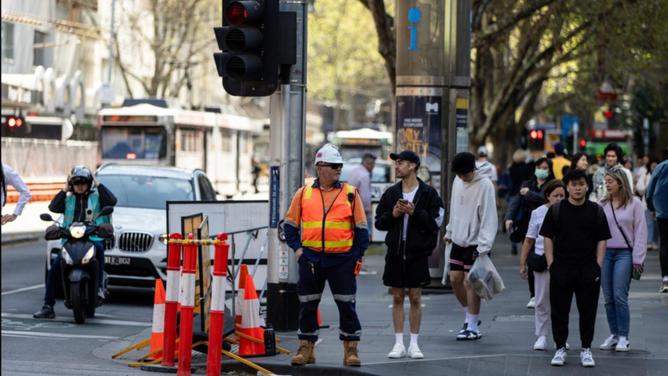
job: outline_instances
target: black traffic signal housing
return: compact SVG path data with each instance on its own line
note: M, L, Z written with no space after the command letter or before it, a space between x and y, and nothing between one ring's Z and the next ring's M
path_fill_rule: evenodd
M217 43L222 52L213 53L219 77L223 77L223 87L227 93L237 96L268 96L275 92L279 83L279 75L282 65L290 65L296 62L296 18L295 13L279 12L279 0L223 0L223 26L214 28Z
M10 115L2 115L2 136L14 136L25 135L27 127L26 125L25 118L21 115Z
M529 136L528 145L530 150L544 150L545 144L545 138L544 131L539 129L529 130Z

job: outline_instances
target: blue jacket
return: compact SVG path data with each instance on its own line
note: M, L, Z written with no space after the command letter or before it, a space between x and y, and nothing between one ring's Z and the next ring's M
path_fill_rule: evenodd
M649 210L656 212L656 218L668 219L668 160L665 160L659 164L658 164L651 176L649 184L646 191L646 201Z

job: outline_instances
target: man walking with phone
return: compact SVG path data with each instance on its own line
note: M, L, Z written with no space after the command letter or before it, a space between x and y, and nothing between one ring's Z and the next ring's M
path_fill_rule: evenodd
M385 190L376 211L375 226L378 230L387 231L385 242L388 248L383 278L384 284L390 287L393 297L393 307L392 312L395 336L395 344L388 357L394 359L402 358L407 355L415 360L425 357L417 344L421 318L421 298L422 288L430 282L428 258L436 247L438 239L438 232L443 220L444 211L441 199L435 189L429 186L419 179L416 174L420 164L420 158L413 151L405 150L398 154L390 154L391 159L395 161L395 174L402 181ZM403 341L404 313L403 305L407 291L410 303L409 323L410 327L410 343L407 353Z

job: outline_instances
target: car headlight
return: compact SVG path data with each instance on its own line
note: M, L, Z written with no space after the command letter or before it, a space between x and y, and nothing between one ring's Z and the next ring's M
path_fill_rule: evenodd
M163 233L165 234L161 234L158 238L158 241L166 245L168 244L169 236L169 234L167 233Z
M72 259L66 250L66 249L63 248L61 253L62 257L68 265L73 265L73 261Z
M84 225L72 225L69 230L71 237L77 239L82 238L85 234L86 230L86 226Z
M95 253L95 249L94 244L93 247L92 245L88 251L87 251L82 260L82 264L88 264L88 263L93 257Z

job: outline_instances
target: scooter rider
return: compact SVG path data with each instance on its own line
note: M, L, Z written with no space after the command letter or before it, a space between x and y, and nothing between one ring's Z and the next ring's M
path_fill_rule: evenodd
M111 191L95 179L90 169L82 165L77 165L71 171L64 189L56 194L49 205L49 211L64 214L62 227L67 227L74 222L90 221L98 215L102 208L116 205L117 200ZM34 314L33 318L48 319L56 318L53 308L55 302L55 290L59 280L61 255L59 254L53 262L47 276L44 304L41 310ZM98 299L103 300L105 296L102 284L104 268L104 244L102 238L92 235L90 239L95 244L97 261L100 267L98 283L99 281ZM95 220L95 224L110 223L110 216L101 216Z

